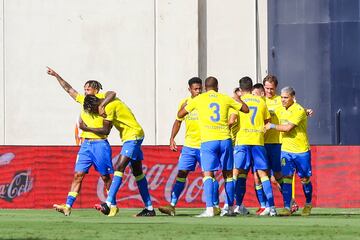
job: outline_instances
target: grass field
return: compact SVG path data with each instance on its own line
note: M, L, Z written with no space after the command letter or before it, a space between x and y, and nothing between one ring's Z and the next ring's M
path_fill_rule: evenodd
M158 216L151 218L137 218L133 217L140 209L120 209L120 213L116 217L110 218L100 214L91 209L81 210L75 209L68 218L52 210L12 210L0 209L0 239L99 239L124 239L128 240L133 239L216 239L275 239L279 240L286 239L360 239L360 209L328 209L314 208L312 216L302 217L297 214L290 217L258 217L254 215L249 216L202 218L193 217L203 209L177 209L177 216L173 217L162 215L158 212Z

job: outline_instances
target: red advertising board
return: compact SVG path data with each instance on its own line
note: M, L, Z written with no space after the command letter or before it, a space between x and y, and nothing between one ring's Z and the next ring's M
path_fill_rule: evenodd
M74 164L79 147L73 146L0 146L0 208L50 208L55 203L64 203L73 177ZM313 183L314 189L313 205L320 207L360 207L360 177L358 173L360 169L360 146L312 146ZM154 207L167 204L170 198L172 186L176 178L178 153L170 151L167 146L143 146L145 159L143 163L153 201ZM91 208L94 204L105 200L105 194L102 181L95 170L91 169L90 173L84 179L81 192L76 201L74 208ZM194 173L189 175L185 188L177 207L204 207L201 172L198 168ZM126 170L123 182L117 197L119 207L143 207L135 180L131 173L130 168ZM245 205L251 207L257 206L253 185L252 175L249 175L247 183L247 191L244 201ZM299 179L296 179L296 199L301 206L304 202L304 197ZM282 206L282 200L279 191L274 188L275 199L278 206ZM220 199L223 203L224 191L222 178L218 176L220 187ZM113 162L116 158L122 147L113 147Z

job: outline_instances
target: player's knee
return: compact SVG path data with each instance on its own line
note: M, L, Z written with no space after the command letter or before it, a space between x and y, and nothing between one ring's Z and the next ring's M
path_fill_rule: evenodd
M74 176L74 181L77 182L81 182L83 179L85 175L85 173L81 172L76 172Z

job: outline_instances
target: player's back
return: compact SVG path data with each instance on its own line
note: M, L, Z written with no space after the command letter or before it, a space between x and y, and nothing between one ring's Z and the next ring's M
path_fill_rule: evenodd
M208 141L219 140L223 140L231 138L228 123L228 114L229 108L233 108L239 110L242 105L234 100L230 97L226 95L217 92L213 90L211 90L196 97L190 101L186 107L186 110L189 112L195 108L198 110L201 139L202 142Z
M106 120L111 121L120 134L121 140L124 142L129 140L133 140L140 139L144 137L144 133L142 128L136 119L134 115L128 106L123 102L117 98L116 99L107 104L105 108L106 116L107 114Z
M270 114L267 108L265 101L261 97L250 94L246 94L241 97L244 102L248 105L249 109L249 113L247 114L241 112L239 113L240 123L240 129L237 134L236 139L236 145L264 145L264 121L270 118Z

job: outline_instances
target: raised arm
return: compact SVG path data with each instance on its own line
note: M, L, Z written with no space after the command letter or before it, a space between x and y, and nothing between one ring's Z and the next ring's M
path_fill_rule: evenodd
M177 146L175 140L175 138L180 129L181 125L181 121L176 119L173 124L172 130L170 138L170 150L175 151L176 153L177 149Z
M98 108L99 115L104 116L102 117L106 117L105 112L105 106L110 102L115 99L116 95L116 92L112 91L107 91L105 95L105 97L103 101L101 103Z
M237 95L233 97L234 100L242 104L241 108L238 110L245 113L249 113L249 109L247 105L241 100L240 96Z
M52 76L53 76L57 79L59 83L66 92L75 100L76 100L76 95L77 97L78 93L74 88L73 90L72 86L63 79L61 77L59 74L49 67L47 67L47 73Z

